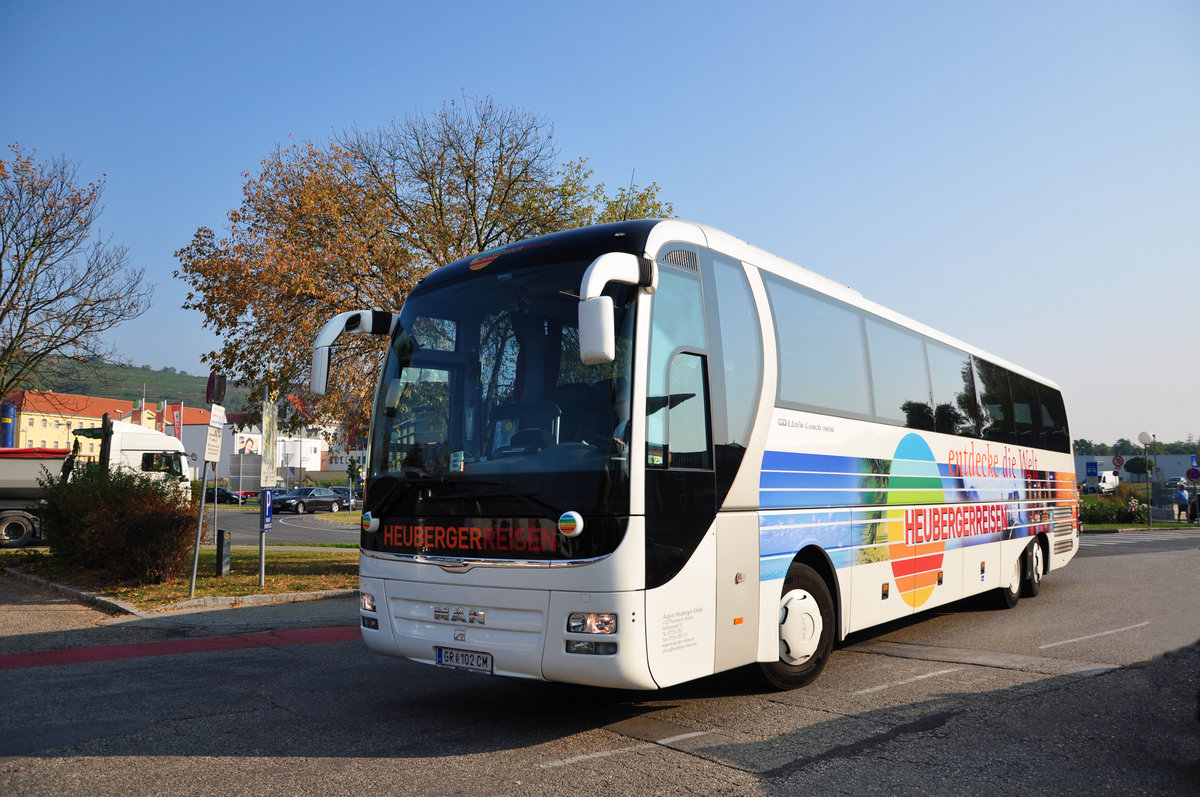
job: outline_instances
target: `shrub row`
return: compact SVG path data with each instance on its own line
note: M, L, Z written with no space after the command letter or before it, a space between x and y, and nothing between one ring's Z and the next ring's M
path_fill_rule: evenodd
M98 468L89 468L75 474L69 482L45 474L40 481L44 493L38 509L43 535L53 556L65 564L93 570L103 570L122 580L130 579L140 583L160 583L180 577L189 567L197 520L194 505L174 484L127 470L104 471Z
M1082 524L1118 524L1122 523L1145 524L1149 519L1148 506L1134 498L1126 500L1120 498L1088 495L1080 498L1080 520Z

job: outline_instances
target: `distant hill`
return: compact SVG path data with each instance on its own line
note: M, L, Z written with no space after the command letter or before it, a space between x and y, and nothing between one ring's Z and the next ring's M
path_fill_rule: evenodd
M205 400L208 375L194 376L170 367L155 371L147 366L138 367L126 366L105 363L99 366L96 375L81 369L45 388L59 392L127 400L145 399L152 404L161 401L175 403L182 400L185 405L195 407L207 407ZM228 384L224 404L232 412L240 409L247 393L245 389Z

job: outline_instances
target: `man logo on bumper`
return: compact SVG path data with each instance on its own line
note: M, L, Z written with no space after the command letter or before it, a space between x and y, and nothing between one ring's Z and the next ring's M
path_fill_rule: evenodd
M484 625L486 614L485 610L475 609L464 609L459 607L435 606L433 610L434 619L449 622Z

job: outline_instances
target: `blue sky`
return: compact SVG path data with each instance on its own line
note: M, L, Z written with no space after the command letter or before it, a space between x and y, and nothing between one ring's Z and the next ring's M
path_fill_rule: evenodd
M187 288L173 277L174 255L201 225L222 230L226 212L240 203L244 175L289 137L325 141L348 126L371 129L470 92L549 118L563 159L585 156L608 186L657 181L678 216L711 224L846 284L870 298L1058 381L1068 401L1073 436L1108 442L1146 430L1167 441L1200 433L1200 5L1189 0L1125 2L610 2L594 5L551 2L364 3L266 2L153 3L4 0L0 4L0 139L77 162L81 181L107 176L102 226L157 286L152 310L112 336L119 351L134 363L207 373L199 357L219 344L194 312L180 310Z

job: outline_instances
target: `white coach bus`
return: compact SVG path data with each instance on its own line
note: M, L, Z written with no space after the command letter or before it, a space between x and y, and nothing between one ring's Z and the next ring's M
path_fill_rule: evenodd
M710 227L673 220L627 222L568 231L505 246L436 269L413 290L399 311L344 312L324 326L313 347L312 392L324 393L333 343L346 332L389 336L373 412L360 556L361 631L372 650L429 664L507 676L650 690L754 663L778 689L813 681L845 635L990 590L1001 607L1038 593L1043 576L1069 562L1078 545L1078 502L1064 402L1054 384L867 300L858 293Z

